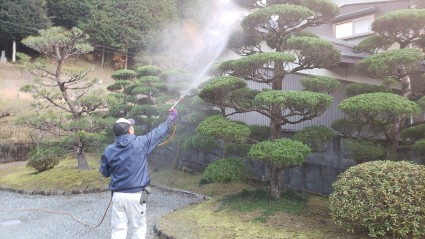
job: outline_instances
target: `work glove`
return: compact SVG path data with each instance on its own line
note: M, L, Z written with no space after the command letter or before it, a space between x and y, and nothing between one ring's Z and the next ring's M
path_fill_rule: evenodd
M167 118L172 121L175 121L177 117L178 113L176 109L171 109L170 108L169 113Z

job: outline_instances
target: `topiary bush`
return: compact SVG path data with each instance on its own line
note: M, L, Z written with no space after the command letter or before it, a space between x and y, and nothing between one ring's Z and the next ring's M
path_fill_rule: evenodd
M361 94L379 92L388 92L389 90L384 87L379 85L375 85L364 83L352 83L346 87L346 92L347 96L356 96Z
M237 158L223 158L209 164L205 170L203 174L203 178L208 182L221 183L235 181L241 181L245 179L249 174L242 160Z
M425 238L425 167L421 165L417 165L404 161L397 162L391 161L373 161L353 166L339 176L333 185L333 192L329 198L332 219L339 225L345 227L351 231L366 229L371 237L385 236L387 238Z
M144 65L146 66L141 66L136 69L137 73L139 77L142 76L157 76L161 74L162 72L161 68L157 66L151 65Z
M328 77L324 76L315 76L311 75L306 77L301 80L301 84L304 88L305 90L320 93L332 93L336 91L341 85L340 81L333 78Z
M197 127L196 132L219 139L234 143L244 143L249 137L251 133L249 127L244 123L230 120L220 115L210 116L205 118Z
M30 156L27 162L27 167L30 167L35 169L39 172L41 172L52 168L58 164L61 157L63 157L66 153L64 149L56 146L50 147L46 146L48 147L38 147L30 151Z
M118 70L112 73L111 78L115 80L132 80L136 78L137 74L135 71L126 69L120 69L122 70Z

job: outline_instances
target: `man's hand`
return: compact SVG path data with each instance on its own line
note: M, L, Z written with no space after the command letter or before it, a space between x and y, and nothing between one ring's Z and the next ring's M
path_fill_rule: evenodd
M169 110L169 113L167 118L172 121L175 121L177 117L178 113L176 109L173 108Z

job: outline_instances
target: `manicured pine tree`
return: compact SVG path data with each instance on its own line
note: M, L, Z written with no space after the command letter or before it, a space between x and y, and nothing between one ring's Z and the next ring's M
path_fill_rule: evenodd
M338 85L337 80L324 77L309 77L305 83L305 91L284 90L284 85L290 75L308 69L328 67L339 63L340 53L332 44L309 33L303 32L306 28L328 23L339 13L339 7L330 1L324 0L276 1L236 1L250 10L250 14L243 19L241 26L243 30L234 36L229 44L233 51L242 57L239 59L226 61L220 64L217 69L217 76L211 79L201 90L200 97L207 102L220 108L224 117L239 113L255 112L270 119L270 144L263 143L268 147L252 146L249 154L255 159L263 160L270 170L271 194L277 198L281 196L281 173L283 169L296 166L302 163L310 150L301 150L297 157L278 152L274 155L273 145L287 145L287 141L281 142L282 127L288 124L295 124L312 119L324 113L327 107L332 104L333 98L328 93L334 91ZM257 89L252 89L247 86L248 81L261 86ZM290 141L291 148L295 149L298 141ZM270 152L260 150L266 147ZM320 85L320 87L308 87L312 85ZM311 90L321 90L315 93ZM267 44L266 48L263 43Z
M79 169L88 169L89 167L85 154L86 149L98 145L102 137L101 131L112 123L102 119L100 110L106 107L106 102L101 91L95 89L98 79L87 79L88 71L74 70L70 68L65 68L65 64L70 57L84 54L94 49L88 42L88 36L76 27L69 30L59 27L52 27L40 31L38 36L30 36L22 40L23 44L37 51L54 60L53 67L42 59L34 64L27 62L27 69L37 77L20 90L32 94L35 100L35 104L40 111L30 116L21 119L20 123L26 126L61 137L67 148L76 153ZM48 111L48 107L53 107L53 110Z

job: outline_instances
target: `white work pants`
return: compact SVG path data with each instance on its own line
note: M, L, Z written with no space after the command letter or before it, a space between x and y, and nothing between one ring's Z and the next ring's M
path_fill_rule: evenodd
M111 236L112 239L124 239L127 237L127 233L128 225L130 226L131 234L131 239L145 239L147 227L146 224L146 203L140 205L141 192L137 193L126 193L114 192L112 200L113 200L111 219L111 225L112 229Z

